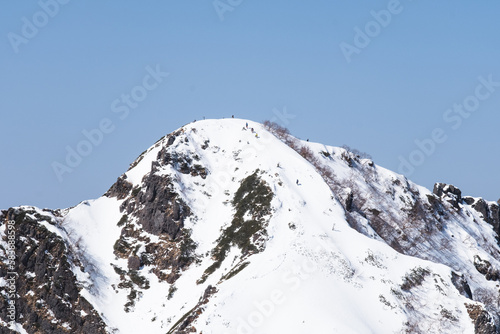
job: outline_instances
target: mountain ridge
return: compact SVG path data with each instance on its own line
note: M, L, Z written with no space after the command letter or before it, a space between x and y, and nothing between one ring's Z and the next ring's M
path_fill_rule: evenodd
M63 276L75 286L68 302L76 311L79 302L91 304L79 315L60 306L67 292L55 291L49 299L42 291L17 289L18 315L35 314L40 323L42 330L58 333L82 332L91 325L95 332L133 333L145 329L153 333L253 333L282 332L405 333L432 332L439 333L496 333L498 324L499 212L497 203L460 195L460 191L451 185L437 184L431 192L349 150L298 140L277 124L266 122L262 124L240 119L198 121L187 125L162 138L138 157L103 197L63 210L42 210L28 207L12 208L2 212L4 239L9 221L15 221L17 230L26 225L34 232L21 234L16 241L16 249L32 248L46 251L39 244L37 229L46 230L68 260L51 266L67 268ZM32 287L37 280L52 287L59 275L35 272L21 286ZM35 264L47 262L40 251L29 256ZM7 328L8 313L0 314L2 330ZM7 244L3 239L0 257L7 259ZM49 302L28 301L31 294ZM14 325L21 332L26 316ZM28 268L19 256L15 262ZM2 294L3 302L8 303L9 298ZM300 305L310 305L310 312Z

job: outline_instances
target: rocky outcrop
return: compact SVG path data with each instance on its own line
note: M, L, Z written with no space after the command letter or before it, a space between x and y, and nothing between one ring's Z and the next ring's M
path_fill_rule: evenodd
M110 197L115 197L120 200L124 199L129 195L131 190L133 186L130 182L126 181L126 174L125 174L120 177L117 180L112 186L105 194L105 196Z
M436 183L433 189L433 193L437 195L438 197L442 197L445 194L451 194L455 196L459 201L461 198L461 190L452 185L447 184L443 183Z
M196 162L200 159L197 155L188 156L169 149L177 140L181 140L182 131L177 131L167 136L166 144L163 140L164 145L159 151L156 158L152 163L150 172L143 178L141 186L132 189L133 185L126 180L126 174L122 175L108 191L105 196L126 199L120 209L129 216L137 218L137 222L141 225L146 232L158 235L166 235L171 240L176 240L183 226L183 222L190 214L190 209L175 191L173 180L169 177L158 173L162 168L170 165L181 173L205 179L208 173L207 169ZM148 152L145 152L136 160L140 160ZM159 140L156 146L161 144Z
M196 245L191 238L191 232L184 228L184 222L191 214L191 210L177 192L172 177L161 173L163 168L170 166L181 173L203 178L207 177L207 170L196 162L200 157L176 153L171 146L178 142L183 144L187 139L182 137L182 131L177 131L158 141L155 146L164 145L159 150L155 160L151 164L151 170L143 178L140 186L133 188L131 184L126 181L126 174L119 178L105 195L124 200L120 208L124 215L117 224L122 227L121 235L114 245L114 254L120 258L127 259L127 266L123 268L115 267L115 271L120 275L121 282L116 288L121 289L128 289L129 295L125 310L130 311L134 306L135 300L141 296L143 290L149 288L149 283L144 280L141 274L143 266L153 266L152 272L162 281L172 285L180 276L180 272L196 260ZM145 151L137 160L136 166L149 151ZM158 237L154 243L150 237L151 233Z
M474 265L477 271L483 275L484 275L487 280L490 281L498 281L500 278L500 274L498 270L494 268L490 262L486 260L481 259L478 255L474 255Z
M71 263L78 263L78 259L72 253L61 237L52 232L39 222L44 221L48 224L56 224L51 217L54 212L50 212L45 216L34 210L22 208L8 210L4 216L3 224L9 224L14 226L15 236L15 249L16 259L13 263L14 267L7 267L5 258L6 250L2 247L1 253L3 258L0 265L0 277L13 276L17 295L14 299L3 291L0 296L0 317L4 322L9 322L7 315L7 303L11 300L15 300L16 312L16 322L21 323L28 333L105 333L105 323L87 300L79 294L80 287L71 269ZM13 272L17 275L9 274Z
M482 306L475 304L466 304L467 311L470 317L474 324L475 334L494 334L498 333L496 329L495 324L491 316Z
M163 234L168 236L171 240L175 240L178 236L180 230L182 229L185 218L190 215L190 209L182 200L179 195L175 192L173 183L170 177L158 175L154 173L149 173L143 180L143 188L134 196L129 198L122 204L121 209L130 216L136 217L138 222L144 229L147 232L157 235Z
M498 203L491 202L489 203L484 200L485 199L479 198L478 199L471 197L464 197L464 202L469 205L479 213L480 213L485 221L492 226L494 230L497 234L497 236L500 236L500 207Z
M140 258L136 256L132 256L128 258L128 269L131 270L135 270L135 271L139 270L142 264Z
M452 185L441 183L436 183L434 186L433 193L440 198L447 201L449 203L454 207L458 209L461 202L462 198L461 190Z
M472 300L473 296L469 285L466 279L463 274L461 275L458 274L454 272L452 272L451 280L456 289L460 292L460 294Z
M143 177L141 187L131 188L123 175L108 192L108 196L124 200L120 208L124 214L117 225L122 227L120 238L115 242L114 253L118 258L127 259L127 266L123 268L115 266L115 271L120 277L121 282L115 289L126 289L128 293L128 302L123 306L127 312L131 312L137 299L141 297L143 291L149 289L149 283L142 275L142 267L147 266L153 266L152 272L162 281L172 285L180 276L180 272L196 260L195 252L196 246L190 236L190 231L184 228L184 220L191 215L191 211L176 191L173 180L168 176L159 173L160 169L169 164L176 164L175 168L183 170L190 170L190 165L183 159L172 160L167 148L175 142L177 134L168 136L167 145L158 152L157 160L153 161L150 172ZM150 234L158 236L157 241L151 241Z
M171 152L165 146L158 154L157 160L153 163L153 167L158 167L170 165L176 170L184 174L189 174L192 176L199 176L203 179L207 178L208 171L196 161L200 160L199 156L195 155L191 157L184 154L180 154L176 152Z

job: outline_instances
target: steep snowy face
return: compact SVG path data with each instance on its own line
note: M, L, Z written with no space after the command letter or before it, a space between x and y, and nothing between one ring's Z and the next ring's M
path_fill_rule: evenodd
M67 264L79 293L71 298L75 310L89 304L81 316L83 324L90 313L86 327L109 333L311 333L495 333L498 313L498 247L494 227L498 206L478 199L462 198L456 188L439 184L433 193L344 149L300 141L273 124L261 125L244 119L195 121L164 137L143 153L102 197L53 214L44 221L35 217L28 222L21 213L36 209L17 208L3 214L3 219L53 231L49 238L58 240L68 254ZM85 332L75 319L76 311L64 327L65 312L56 312L54 319L60 332ZM28 321L19 318L16 325L28 329ZM30 291L41 300L45 298L37 289ZM29 297L19 296L21 303Z
M437 183L432 192L409 181L402 176L377 166L370 159L362 159L357 155L345 150L311 143L306 143L315 156L310 161L324 169L333 171L325 179L338 196L346 211L346 217L351 227L371 238L385 242L400 253L446 265L453 270L453 279L456 284L459 276L461 282L467 282L466 296L483 303L498 323L499 278L500 254L498 245L499 219L499 208L498 203L462 196L461 191L452 185ZM326 158L324 152L331 152Z

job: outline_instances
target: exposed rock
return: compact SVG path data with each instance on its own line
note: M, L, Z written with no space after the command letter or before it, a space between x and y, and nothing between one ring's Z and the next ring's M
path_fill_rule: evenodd
M465 195L462 199L464 203L468 205L472 205L475 201L476 200L472 197L466 196Z
M500 207L499 205L495 203L491 203L489 206L489 213L488 218L486 221L492 226L494 230L497 234L497 236L500 236Z
M437 195L438 197L442 197L443 194L450 194L450 193L458 197L459 201L461 198L461 193L460 189L456 188L455 186L442 183L436 183L434 186L433 193Z
M171 165L175 169L179 171L184 174L189 174L193 176L201 176L204 180L208 173L206 169L202 166L193 162L193 158L186 155L175 152L171 152L165 147L158 153L157 160L157 164L152 167Z
M446 200L449 203L453 206L458 209L459 208L459 204L461 201L462 197L460 189L456 188L455 186L442 183L436 183L434 186L433 193L439 197Z
M483 218L485 221L489 220L489 209L488 205L484 199L480 198L472 204L472 207L478 212L482 214Z
M430 208L429 208L431 212L435 212L439 214L441 216L443 216L445 212L445 209L442 204L439 197L436 196L438 195L432 194L427 194L426 196L430 205Z
M469 285L463 274L461 275L456 274L458 273L452 272L451 280L453 284L457 289L460 293L462 295L470 299L472 299L473 298L471 290Z
M168 139L157 155L157 159L152 162L151 171L143 178L141 187L137 187L132 190L132 184L126 181L126 174L119 178L106 194L106 196L125 199L120 209L125 212L128 216L137 218L137 223L142 226L145 231L159 236L166 235L171 240L175 240L179 237L179 233L183 227L185 218L190 215L190 209L175 191L171 178L157 173L162 167L170 165L181 173L206 178L208 173L206 168L193 162L200 157L192 157L178 153L169 149L181 135L184 131L180 130L168 135ZM130 237L130 230L124 228L121 234L125 237Z
M136 197L130 198L122 204L122 209L127 211L130 215L137 219L126 219L121 232L120 238L114 244L114 254L120 258L127 259L129 272L138 271L142 265L153 266L152 271L160 281L166 281L172 285L180 277L179 272L187 267L196 260L195 250L197 245L191 239L190 230L183 228L183 223L189 212L189 208L182 203L176 201L178 195L173 192L168 179L157 176L153 176L157 180L161 180L159 184L154 185L154 180L151 186L138 193ZM125 270L121 268L115 268L121 276L123 282L122 287L130 288ZM160 241L151 242L149 233L158 234ZM138 284L137 289L143 289L142 285ZM157 217L156 222L149 217ZM126 308L133 306L132 302ZM143 252L138 253L141 248ZM134 283L133 277L129 275Z
M500 277L500 273L494 268L493 267L489 261L481 259L478 255L474 255L474 265L478 272L484 275L487 280L492 281L498 281Z
M117 197L117 199L121 200L126 198L129 194L132 189L133 185L130 182L126 181L126 176L125 174L120 177L117 180L105 194L105 196L110 197Z
M201 302L204 304L208 303L209 299L210 296L217 292L217 289L214 287L210 285L206 288L206 289L202 298Z
M207 304L209 301L211 296L215 294L218 290L213 286L209 285L205 290L204 294L200 299L198 303L175 324L172 327L167 333L170 334L185 334L197 332L196 329L191 324L203 313L204 309L203 305Z
M497 239L498 239L500 243L500 207L498 203L489 203L485 201L485 200L481 198L477 199L472 197L464 197L463 202L467 204L472 206L472 208L482 215L482 217L486 222L492 226L497 235Z
M136 256L132 256L128 258L128 266L129 270L139 270L141 266L141 261L139 257Z
M15 245L17 258L15 271L5 265L8 261L0 260L0 277L6 277L8 271L20 273L16 279L16 285L18 297L16 301L16 321L22 324L27 333L106 333L105 324L99 315L85 298L80 295L77 280L71 269L70 261L78 262L61 238L47 229L32 217L54 223L49 216L42 216L34 210L24 209L9 209L4 218L5 225L9 221L15 221L16 241ZM7 295L3 293L0 296L0 318L7 323ZM2 333L9 332L1 328Z
M475 327L475 334L493 334L498 333L496 329L495 324L491 316L487 311L483 310L475 321L474 323Z
M349 212L353 211L352 210L353 201L354 197L352 191L350 191L347 196L347 197L345 201L345 209Z
M122 229L120 238L115 242L115 255L121 258L128 259L128 269L132 271L137 270L143 265L151 265L155 268L151 271L161 280L172 284L180 277L179 272L184 268L190 265L196 258L195 251L196 245L190 237L190 232L184 228L184 220L191 215L191 210L184 202L176 191L171 177L158 173L162 167L169 165L184 174L206 178L207 170L193 161L200 158L196 156L191 157L176 152L169 149L181 135L182 131L178 131L169 135L167 141L157 154L157 159L152 162L151 171L142 178L141 187L136 187L122 204L120 208L127 216L127 222ZM151 233L159 237L161 241L153 242L143 232ZM144 249L143 253L137 254L138 249Z
M190 215L190 209L182 200L174 190L172 180L168 177L150 173L143 179L144 191L141 191L136 198L129 199L123 203L121 208L129 215L136 217L140 225L148 232L156 235L165 234L169 236L172 240L175 240L183 226L184 219Z
M469 317L473 320L475 329L475 334L494 334L498 333L495 326L494 322L491 316L482 306L475 304L465 304Z

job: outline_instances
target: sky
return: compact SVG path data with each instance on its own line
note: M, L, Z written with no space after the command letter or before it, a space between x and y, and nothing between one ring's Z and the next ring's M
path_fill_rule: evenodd
M42 0L4 2L0 14L0 209L27 204L52 209L74 206L83 200L100 197L142 152L163 136L196 119L234 117L257 121L272 120L286 127L297 137L336 146L346 145L370 154L377 164L403 174L416 183L431 189L435 182L451 183L460 188L463 194L495 201L500 198L500 179L497 174L500 158L495 149L500 139L500 84L499 1L376 1L288 0L262 1L230 0L110 1Z

